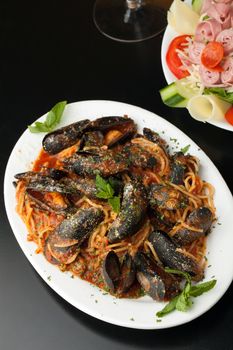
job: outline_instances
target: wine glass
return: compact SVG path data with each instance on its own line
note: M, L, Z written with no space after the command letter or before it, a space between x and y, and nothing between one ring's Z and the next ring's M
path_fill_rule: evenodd
M94 22L101 33L112 39L123 42L139 42L154 37L163 31L167 24L166 15L166 11L169 7L171 1L167 0L96 0L94 7L93 16Z

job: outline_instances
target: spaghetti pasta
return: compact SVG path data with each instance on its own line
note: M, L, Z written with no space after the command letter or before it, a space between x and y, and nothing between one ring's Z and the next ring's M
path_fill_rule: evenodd
M161 265L161 261L153 245L147 238L154 229L165 230L171 238L182 229L192 232L203 233L203 228L188 222L191 213L202 207L207 207L215 218L214 189L212 185L200 179L198 174L199 162L197 158L189 156L185 158L186 164L181 166L185 169L182 183L178 184L172 182L169 177L173 157L160 145L152 142L141 136L132 139L131 143L140 147L156 158L156 165L152 167L141 167L130 164L129 168L120 174L123 184L130 182L133 176L139 178L146 189L152 184L168 187L168 191L178 193L176 200L180 201L180 196L185 198L185 204L173 209L162 207L157 202L157 208L147 212L142 223L134 234L128 236L118 242L110 242L108 238L108 232L113 223L118 219L118 215L107 201L99 198L80 194L76 195L59 194L59 196L49 196L49 199L68 209L68 196L72 197L72 205L75 210L94 208L103 211L103 219L77 251L75 256L70 258L69 263L58 262L62 271L66 270L102 288L107 288L102 276L102 267L103 259L109 251L114 251L121 260L126 253L134 257L139 250L149 254ZM65 211L58 212L40 207L28 190L28 183L23 179L19 179L16 190L17 205L16 210L26 225L28 232L28 240L33 241L37 246L37 253L44 252L46 243L48 239L64 220L66 216ZM64 162L75 154L80 145L80 140L77 143L55 155L49 155L42 149L34 163L32 171L44 175L49 168L64 170ZM205 254L206 237L203 235L189 244L177 250L194 259L204 268L203 258ZM130 291L121 295L126 297L139 295L140 288L138 284ZM68 171L67 176L74 181L79 181L79 174ZM49 246L47 254L51 257L51 261L59 258ZM101 145L101 152L109 150L107 146ZM116 146L116 152L122 152L122 147ZM42 197L48 201L48 196ZM150 204L148 198L148 209Z

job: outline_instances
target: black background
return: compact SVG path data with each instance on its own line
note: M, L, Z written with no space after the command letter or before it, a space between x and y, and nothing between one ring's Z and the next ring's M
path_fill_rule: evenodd
M0 93L1 113L0 126L0 151L1 183L3 180L6 162L15 143L28 124L51 108L56 102L66 99L70 102L92 99L106 99L130 103L157 113L177 126L193 139L207 154L219 169L232 192L233 190L232 170L233 158L233 133L207 124L202 124L193 120L184 109L169 109L161 103L158 91L165 83L161 67L160 54L162 35L151 40L136 44L124 44L107 39L98 32L92 21L92 12L94 1L89 0L51 1L13 1L1 0L0 7ZM171 329L158 331L145 331L126 329L104 323L76 310L54 293L40 278L24 256L14 237L5 214L3 194L1 194L0 257L0 350L79 349L182 349L233 349L233 316L232 285L222 299L210 311L191 323Z

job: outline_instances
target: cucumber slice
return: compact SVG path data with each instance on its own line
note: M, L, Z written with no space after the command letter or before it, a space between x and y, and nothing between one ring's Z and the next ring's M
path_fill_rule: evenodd
M178 93L187 99L189 99L195 95L197 94L197 90L195 90L191 87L190 86L190 81L185 78L178 80L175 82Z
M195 12L199 14L200 14L201 8L202 8L203 0L192 0L192 7Z
M168 106L173 107L186 107L188 100L183 96L178 91L176 82L173 83L163 88L159 91L163 102Z
M186 107L189 99L198 93L192 89L188 83L187 85L187 80L188 79L185 78L178 80L165 87L159 91L163 102L167 105L171 107Z

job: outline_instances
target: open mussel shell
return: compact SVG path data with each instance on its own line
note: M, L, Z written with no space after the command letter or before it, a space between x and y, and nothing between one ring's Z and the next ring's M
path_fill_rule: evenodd
M82 137L80 144L79 151L86 152L94 153L99 151L99 150L104 144L104 136L102 132L100 131L89 131L91 132L86 132Z
M186 228L183 227L176 231L172 238L175 243L180 246L184 246L190 244L201 237L203 237L206 235L210 228L213 220L213 215L209 208L205 207L201 207L192 211L189 215L186 221L188 225L202 230L201 232L199 231L190 230Z
M44 255L48 262L49 262L54 265L59 265L60 263L60 261L56 259L54 259L56 258L52 255L51 250L49 243L49 240L47 239L45 243L44 249L43 251Z
M92 178L86 178L88 177L82 178L80 176L80 178L73 180L75 179L66 178L62 179L62 184L66 186L68 188L73 189L74 194L76 192L77 196L79 194L87 196L89 198L98 198L97 195L96 181Z
M121 273L119 283L117 290L117 291L119 294L127 292L133 284L135 280L136 276L136 271L135 264L131 256L128 253L124 256L123 261L121 267Z
M171 162L170 169L169 177L169 181L174 184L179 185L183 184L184 177L185 173L185 167L181 164L177 162Z
M158 145L166 152L167 146L167 145L166 141L162 138L161 138L159 134L152 130L148 128L143 128L143 134L146 139Z
M65 264L69 264L75 260L79 252L79 247L89 236L96 228L103 219L104 215L102 211L98 209L92 207L92 208L78 210L78 212L69 218L62 221L58 226L50 235L46 242L44 253L47 259L48 260L55 264L57 262Z
M45 256L47 259L51 257L48 255L51 255L52 256L52 260L55 265L56 261L58 261L60 265L61 264L69 264L73 262L76 258L78 255L80 250L79 249L78 245L74 245L67 247L55 247L55 246L51 244L50 240L48 238L46 249L44 249ZM50 262L51 260L51 259L49 260Z
M55 192L65 194L73 194L78 193L76 189L70 186L68 186L62 183L62 179L65 172L60 173L60 170L57 172L54 171L52 176L49 176L43 173L39 172L33 172L31 171L23 173L16 174L15 177L16 179L24 181L26 185L26 188L29 189L40 192ZM60 177L60 179L55 179L55 177Z
M127 170L129 166L127 159L121 154L115 153L110 150L97 154L87 153L80 153L76 154L67 159L64 163L66 168L81 176L85 177L87 176L94 177L98 174L104 177L107 177L121 173Z
M45 173L53 179L55 180L59 180L67 176L68 173L66 171L54 168L47 168L45 171Z
M39 210L51 212L56 213L56 214L66 216L72 213L77 210L71 206L67 198L58 198L58 200L48 200L45 195L44 193L38 192L31 189L27 189L26 192L28 197L33 201L34 205L34 207L38 208ZM53 196L53 193L51 193L51 196ZM58 197L58 195L55 196Z
M179 284L177 280L171 275L165 272L155 261L150 258L145 254L141 252L138 252L134 259L136 266L137 272L136 276L138 281L145 292L149 295L155 300L160 301L168 300L176 295L179 291Z
M133 135L136 131L136 126L133 120L129 118L120 116L108 116L110 117L105 117L99 118L93 121L89 124L89 129L92 130L98 130L104 133L105 136L104 143L105 144L110 147L117 143L117 142L125 140L128 137L133 136Z
M178 250L177 251L177 246L166 233L158 230L152 232L148 238L149 242L152 244L155 251L159 259L163 264L165 266L185 272L189 273L195 280L199 280L203 278L203 271L198 264L195 259Z
M120 241L125 238L133 235L139 230L143 223L147 207L147 202L146 198L145 189L141 183L137 182L132 182L126 184L124 188L123 195L123 199L120 212L118 216L115 220L110 227L107 235L108 239L111 243Z
M79 209L76 214L67 219L63 220L60 225L55 229L56 233L61 239L66 240L73 239L78 241L77 243L79 247L85 239L94 231L104 218L104 214L103 211L97 208L92 207L85 209Z
M168 185L158 184L153 183L149 187L148 191L149 201L152 208L169 210L170 211L182 208L187 204L187 198L182 195L181 192L172 187Z
M118 282L119 282L121 272L120 269L120 264L119 259L117 255L114 251L109 251L103 260L102 271L103 278L107 286L110 290L112 293L116 290Z
M82 136L84 132L85 132L90 121L87 119L69 125L58 129L52 132L47 134L44 138L42 142L43 147L46 152L52 155L56 154L65 149L77 143Z

